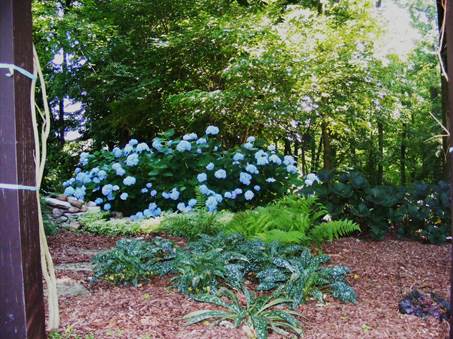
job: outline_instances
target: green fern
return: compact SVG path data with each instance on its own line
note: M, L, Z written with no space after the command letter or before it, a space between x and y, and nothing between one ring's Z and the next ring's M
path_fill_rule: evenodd
M320 243L324 241L332 241L339 238L350 234L357 231L361 231L360 226L348 219L342 220L336 220L322 223L317 225L310 230L309 237L311 239L316 243Z
M231 232L236 232L250 238L255 237L265 241L278 241L286 243L303 243L307 244L313 242L318 244L327 240L333 240L351 233L360 230L358 225L348 220L344 220L327 222L323 222L323 218L328 214L327 209L318 200L316 196L304 197L288 196L272 204L249 211L237 213L227 225L227 229Z

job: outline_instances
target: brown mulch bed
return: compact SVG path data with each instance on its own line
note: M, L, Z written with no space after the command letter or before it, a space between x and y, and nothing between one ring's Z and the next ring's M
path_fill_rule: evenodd
M407 241L387 240L380 242L369 242L352 238L346 238L324 246L324 253L331 255L333 263L346 265L351 269L350 280L358 295L357 305L344 304L329 297L326 304L321 305L311 302L301 307L306 338L446 338L449 324L431 318L425 319L399 314L398 303L413 287L426 292L436 292L444 297L448 297L449 281L449 246L436 246ZM202 324L186 327L181 318L189 312L210 307L192 301L171 289L167 278L156 278L148 284L137 287L116 287L106 284L88 285L89 272L58 272L59 278L64 276L81 281L90 291L90 295L60 298L62 328L72 327L76 334L94 334L96 338L247 338L242 330ZM100 250L112 247L118 238L63 232L49 239L49 244L56 263L82 262L90 259L90 255L79 255L80 249L91 250Z

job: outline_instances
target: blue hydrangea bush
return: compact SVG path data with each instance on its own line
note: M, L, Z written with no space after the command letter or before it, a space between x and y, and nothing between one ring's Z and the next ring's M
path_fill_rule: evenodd
M202 137L194 133L186 134L180 139L172 139L173 131L164 133L153 139L151 145L132 139L122 148L116 147L112 150L102 150L91 153L81 153L79 166L75 169L74 177L64 182L65 194L81 200L92 200L105 211L113 210L123 212L135 220L158 216L165 210L189 212L196 206L205 208L209 211L224 209L235 211L258 206L269 202L289 192L299 181L299 174L294 159L290 156L281 156L273 145L267 146L250 136L244 144L224 151L218 139L219 128L210 125Z

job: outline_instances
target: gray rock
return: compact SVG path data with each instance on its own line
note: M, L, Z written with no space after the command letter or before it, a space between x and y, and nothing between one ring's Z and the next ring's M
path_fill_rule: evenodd
M82 271L91 272L92 270L92 266L90 262L81 262L79 263L66 263L60 264L55 266L55 270L60 271Z
M68 199L68 197L66 195L62 194L55 196L55 198L61 201L67 201Z
M83 202L76 199L72 197L68 197L68 202L73 206L80 209L83 205Z
M63 216L64 214L64 210L57 208L53 208L52 211L52 216L56 219L57 219Z
M68 209L69 214L70 213L77 213L81 211L79 208L72 206Z
M48 197L46 197L45 200L48 205L54 207L62 209L69 209L71 206L70 202L62 201L61 200Z
M89 294L89 292L83 285L79 283L75 280L67 277L62 277L64 278L57 279L57 291L59 296L67 296L65 297L71 296L69 297L85 295Z
M69 229L74 230L78 230L80 228L81 224L79 222L75 221L71 221L68 226Z
M59 224L66 223L64 222L68 221L68 217L66 216L62 216L58 218L55 221Z

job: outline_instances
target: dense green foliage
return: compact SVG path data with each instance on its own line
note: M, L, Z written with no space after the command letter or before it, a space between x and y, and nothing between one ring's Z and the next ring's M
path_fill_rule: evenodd
M240 289L246 280L253 282L259 291L271 291L291 299L292 306L297 307L308 299L313 297L322 302L324 293L331 292L334 297L346 302L355 302L355 293L345 280L348 269L341 266L326 267L322 266L329 261L328 255L313 256L307 248L297 245L286 246L277 242L267 243L256 240L247 240L239 234L228 235L220 234L216 236L202 235L200 239L189 243L186 248L176 247L172 242L158 238L150 242L139 240L121 240L114 249L98 255L94 259L95 278L109 281L119 284L135 284L146 280L155 275L174 273L173 284L180 292L193 296L204 294L214 294L223 286L232 286Z
M244 287L241 292L244 297L245 301L244 305L233 291L222 288L217 295L203 295L195 298L195 300L222 307L226 310L204 310L191 312L184 317L189 325L209 319L214 319L230 321L236 327L245 324L249 329L253 330L252 334L259 339L267 339L269 330L284 336L289 336L291 332L299 336L303 334L301 324L296 318L302 315L294 310L281 309L286 304L291 303L291 300L283 298L277 298L273 296L258 296L253 292ZM222 297L226 298L229 302L225 302Z
M445 124L445 108L442 104L438 62L432 55L435 50L433 28L424 18L435 22L435 3L399 1L409 5L415 24L426 36L406 60L394 56L378 59L374 52L380 26L371 13L372 3L366 0L324 1L320 2L276 0L261 1L197 0L190 2L178 0L150 1L34 0L35 41L46 68L50 97L54 111L55 158L50 162L48 186L57 190L55 176L69 171L57 159L69 160L56 151L62 147L64 132L75 129L80 131L85 139L91 138L96 147L125 144L132 136L145 141L172 127L180 137L188 128L201 134L207 122L223 129L222 144L227 147L243 143L249 135L259 136L298 158L298 164L305 174L322 168L355 169L363 172L371 183L426 181L433 182L446 177L446 144L442 129L433 117ZM70 101L82 102L83 116L64 107Z
M199 237L203 234L211 235L215 235L221 232L225 227L225 221L231 218L229 214L222 212L215 213L202 210L196 210L191 213L170 215L168 216L164 216L159 226L159 230L164 232L173 236L178 236L193 240Z
M101 235L116 236L120 235L125 236L130 236L150 233L156 231L160 225L152 220L134 221L124 218L110 218L109 214L105 212L87 212L77 219L80 223L83 230L90 233Z
M364 231L368 231L376 238L380 239L390 232L395 232L400 236L427 240L433 243L440 243L445 241L450 231L450 209L448 184L443 182L433 185L418 183L406 187L390 185L372 185L358 172L340 172L330 173L326 172L318 174L323 183L316 183L312 186L305 187L301 193L310 195L314 193L324 203L334 218L347 218L359 223Z
M319 244L327 240L331 241L338 238L360 230L359 226L348 219L331 221L327 209L320 203L318 198L314 196L308 197L302 197L288 196L264 207L237 213L233 217L226 227L229 230L240 233L248 237L257 237L266 241L278 241L286 243L300 243L309 244L314 243Z

